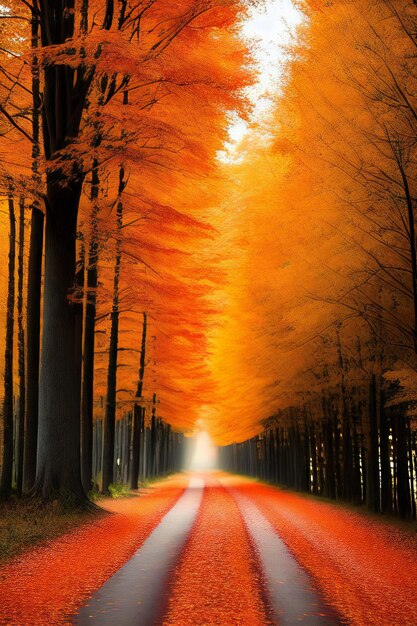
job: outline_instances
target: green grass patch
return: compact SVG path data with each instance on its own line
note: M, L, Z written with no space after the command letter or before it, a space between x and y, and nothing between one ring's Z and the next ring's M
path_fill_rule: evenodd
M131 496L131 494L130 489L128 485L123 483L112 483L109 487L109 492L111 497L116 499L119 498L127 497Z

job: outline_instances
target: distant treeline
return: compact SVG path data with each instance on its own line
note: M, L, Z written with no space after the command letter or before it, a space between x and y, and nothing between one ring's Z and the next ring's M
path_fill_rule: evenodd
M304 492L366 506L370 511L398 515L402 518L416 519L416 481L417 459L416 432L411 428L406 403L401 403L390 406L386 400L387 390L379 384L377 378L373 375L367 389L355 390L343 400L335 393L323 393L320 403L304 405L301 409L290 408L270 420L261 434L243 442L225 446L220 449L220 463L225 470L246 475ZM344 412L340 411L340 405L344 403Z

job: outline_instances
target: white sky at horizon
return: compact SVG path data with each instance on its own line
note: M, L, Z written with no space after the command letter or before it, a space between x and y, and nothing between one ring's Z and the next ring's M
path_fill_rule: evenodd
M263 6L253 7L249 14L249 18L242 23L242 34L254 47L254 59L259 72L257 82L247 90L250 99L254 105L252 120L256 121L266 114L271 105L271 101L268 95L278 92L283 68L282 64L285 58L284 48L289 44L295 32L296 28L302 21L303 17L300 11L295 8L292 0L267 0ZM220 155L220 159L228 161L233 158L233 153L239 143L247 133L249 129L248 124L236 116L232 116L230 125L228 130L230 141L225 147L225 151Z

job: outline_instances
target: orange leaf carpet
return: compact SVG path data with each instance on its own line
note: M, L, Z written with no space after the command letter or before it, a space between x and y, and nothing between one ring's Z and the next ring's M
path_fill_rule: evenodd
M264 485L233 478L228 480L243 493L252 499L280 535L299 562L311 575L329 602L347 619L347 623L357 626L415 626L417 622L417 538L411 529L400 528L382 521L367 517L362 513L343 508L333 503L321 501Z
M252 547L239 509L234 499L215 478L205 474L206 486L200 511L183 556L176 570L169 597L168 609L164 622L165 626L203 625L208 626L248 625L253 626L270 623L267 616L262 598L263 590Z
M25 553L4 566L0 570L0 623L24 626L46 626L71 623L70 615L92 592L96 590L122 565L127 561L145 540L182 493L187 482L183 477L175 477L155 485L143 495L126 499L104 501L101 506L114 514L82 524L77 530Z

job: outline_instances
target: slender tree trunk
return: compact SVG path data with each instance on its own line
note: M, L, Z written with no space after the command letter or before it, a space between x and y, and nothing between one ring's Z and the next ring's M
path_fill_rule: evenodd
M134 406L133 423L132 450L131 483L131 488L137 490L138 486L140 454L141 436L141 427L142 413L144 414L145 409L140 407L136 402ZM136 393L136 398L141 398L143 394L143 385L146 362L146 346L147 324L147 315L144 311L143 316L141 347L140 363L138 381L138 387Z
M412 513L411 509L410 488L409 476L408 453L406 425L406 419L404 407L400 406L398 409L397 420L397 483L398 505L398 512L401 518L410 518Z
M361 504L362 500L361 479L360 454L360 447L358 429L358 421L360 421L360 417L357 416L353 424L352 456L353 458L353 501L357 504Z
M28 269L27 311L26 316L27 342L26 411L23 484L23 490L26 494L33 487L36 475L37 441L38 435L39 372L40 356L40 328L41 306L41 291L44 221L44 216L38 207L32 206Z
M408 450L409 474L409 478L411 501L411 515L414 520L416 517L416 511L415 488L413 460L412 434L412 432L410 425L410 421L407 416L406 429L406 434Z
M313 494L317 495L319 491L318 488L318 474L317 451L317 446L316 431L314 422L311 418L310 429L311 452L312 468L312 476L313 482L312 486Z
M415 226L414 205L414 201L410 189L407 175L401 160L397 158L397 162L402 179L407 207L408 229L408 234L410 257L410 266L412 281L413 307L413 342L415 352L417 352L417 252Z
M15 285L15 255L16 227L14 203L13 199L10 195L8 200L9 218L9 239L8 272L7 304L6 309L6 331L5 350L4 373L4 393L3 416L3 444L2 467L0 482L0 496L4 501L10 497L12 488L13 458L13 355L14 321Z
M18 260L18 292L17 296L18 328L18 364L19 386L19 406L18 429L17 471L17 493L22 496L23 482L24 448L25 426L25 339L23 301L24 277L24 247L25 225L25 205L23 197L21 197L19 207L19 237Z
M146 362L146 348L147 326L147 314L145 311L143 314L142 337L141 342L141 346L140 363L138 381L138 386L136 394L136 397L140 398L143 394L143 386L145 370Z
M142 408L135 402L133 414L133 425L132 448L132 457L130 477L130 485L131 489L138 490L139 470L140 456L141 432Z
M28 268L28 278L26 312L26 349L27 353L26 376L25 427L23 480L23 490L26 494L33 487L36 476L36 467L38 424L39 381L40 343L41 291L44 227L44 214L40 209L39 202L35 199L32 205ZM40 189L42 182L39 173L40 141L40 111L41 105L38 55L34 53L32 59L32 96L33 100L32 121L33 142L32 147L32 177L36 187ZM37 2L34 0L31 26L32 30L32 49L36 50L38 46L38 29Z
M84 489L91 490L92 474L93 417L94 383L95 330L96 316L96 296L98 284L98 203L99 186L98 163L96 158L93 164L91 190L91 200L93 205L92 220L92 228L89 248L88 263L86 280L87 284L85 310L83 353L82 407L82 477Z
M381 512L383 513L392 512L392 482L390 462L389 420L388 413L384 406L385 402L383 391L381 389L380 410L380 449L381 471Z
M156 474L156 395L154 392L152 403L151 426L150 456L150 477L154 478Z
M102 493L108 493L109 487L113 480L114 449L115 437L116 403L116 392L118 348L119 312L119 287L121 267L121 237L120 232L123 225L123 208L122 195L125 184L124 173L124 169L121 165L119 176L119 200L117 206L117 244L114 274L113 297L113 303L111 317L111 323L107 385L107 391L106 408L104 424L103 452Z

